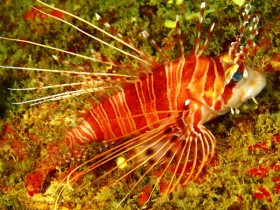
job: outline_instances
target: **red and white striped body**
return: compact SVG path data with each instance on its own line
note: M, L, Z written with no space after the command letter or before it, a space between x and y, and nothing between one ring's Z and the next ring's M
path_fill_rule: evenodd
M172 115L176 115L177 119L183 117L187 126L196 127L205 123L212 119L228 112L232 108L236 108L249 98L251 98L258 94L265 84L265 78L258 72L253 70L249 70L250 80L247 79L243 87L232 85L227 85L225 75L226 70L223 66L223 60L219 58L215 59L208 57L190 56L180 60L169 64L165 66L161 65L157 66L151 73L142 75L137 82L128 84L120 91L97 105L90 111L86 114L84 123L77 127L67 132L66 140L69 147L73 148L79 144L88 143L92 141L101 141L115 143L126 138L131 137L155 128L164 123L169 119L174 120ZM255 84L263 84L256 87Z

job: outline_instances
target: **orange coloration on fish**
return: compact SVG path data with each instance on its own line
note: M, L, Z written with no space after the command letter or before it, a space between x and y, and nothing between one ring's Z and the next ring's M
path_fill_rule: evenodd
M102 29L72 14L38 1L45 6L81 21L100 31L105 35L130 48L134 53L129 53L113 46L60 18L54 16L52 17L71 26L77 30L133 59L138 62L138 68L129 63L121 63L101 55L92 49L92 58L37 43L1 37L1 39L11 40L28 43L81 57L101 63L110 65L115 69L127 69L137 74L131 75L125 75L113 73L65 72L65 74L76 75L84 78L85 82L78 83L83 87L74 91L49 96L20 103L38 103L100 91L100 89L109 90L111 86L122 86L119 91L95 105L86 115L82 124L68 131L65 138L65 142L71 152L77 150L82 146L94 141L103 142L111 147L108 150L86 161L71 172L65 181L69 184L74 179L100 167L119 157L125 157L123 161L110 169L99 177L96 182L124 165L131 165L123 175L112 184L117 183L140 167L144 167L145 171L120 203L124 201L141 181L154 169L164 164L165 166L156 183L151 190L151 195L162 180L170 180L162 194L166 195L173 191L180 184L185 185L199 176L206 163L214 156L215 138L212 134L203 124L230 111L238 114L238 107L244 102L252 98L255 102L255 98L266 84L265 76L254 69L245 66L243 62L246 57L254 48L253 38L257 33L258 17L249 18L251 6L246 5L240 32L228 52L215 58L203 54L214 28L213 24L204 43L200 43L200 31L204 16L205 2L201 4L200 16L197 28L197 35L192 51L186 56L179 21L179 16L176 17L176 27L178 42L180 46L180 56L175 60L171 60L149 35L145 30L141 34L151 43L161 56L162 60L158 61L151 56L146 54L132 44L130 40L126 39L96 13L96 18L103 23L107 30ZM44 181L44 177L38 175L46 175L56 166L66 161L54 160L50 164L48 159L37 165L35 171L27 176L26 180L27 190L30 195L40 192ZM0 66L4 68L16 68L30 70L55 72L59 70L50 70ZM251 38L244 42L243 35L245 30L250 30ZM59 149L52 149L52 157L60 157ZM54 57L65 64L81 68L60 58ZM39 10L43 15L53 16L52 15ZM86 165L90 166L85 170L79 170ZM149 199L150 193L144 202Z

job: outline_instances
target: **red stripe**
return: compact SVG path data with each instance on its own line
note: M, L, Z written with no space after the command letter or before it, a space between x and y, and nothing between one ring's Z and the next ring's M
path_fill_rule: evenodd
M226 85L224 91L222 95L222 97L224 104L227 104L229 100L232 96L233 92L233 87L234 89L235 83L234 85L231 81L230 83Z
M137 92L135 86L135 84L131 84L127 86L126 87L124 91L125 93L125 99L127 103L130 110L132 116L135 122L137 129L140 129L147 125L147 122L144 116L143 115L141 108L139 107L140 103L139 99L137 96Z
M103 123L104 129L108 128L110 126L115 135L118 137L123 135L116 119L116 116L113 108L109 100L107 100L109 99L105 100L98 106L102 106L105 111L107 116L108 116L109 121L106 119L99 119L104 122ZM110 139L114 137L112 136L110 136L109 132L107 138ZM114 97L116 96L111 96Z
M103 132L102 132L100 127L95 118L93 117L91 112L88 112L85 117L85 119L91 127L95 133L97 137L98 138L94 140L98 141L102 141L104 139L104 135Z
M204 70L206 74L206 70L207 72L207 76L206 81L204 87L204 92L205 90L204 97L203 97L207 105L212 106L213 102L214 84L216 77L214 67L215 69L215 63L211 60L209 60L209 68Z
M159 111L169 110L167 94L167 80L164 68L164 66L161 66L161 67L154 71L153 75L154 83L153 87L155 96L156 96L156 110ZM158 113L159 118L162 119L168 117L168 113Z

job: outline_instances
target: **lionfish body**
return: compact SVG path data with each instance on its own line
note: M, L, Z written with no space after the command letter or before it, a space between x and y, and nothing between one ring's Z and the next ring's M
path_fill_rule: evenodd
M174 190L179 183L184 185L190 180L197 178L205 164L214 153L215 139L211 132L205 128L203 124L232 110L238 112L237 108L245 101L256 96L266 84L264 75L253 69L244 67L243 61L245 57L254 46L251 39L242 47L242 35L248 22L248 14L251 7L247 5L243 16L244 22L240 30L240 34L232 45L228 53L215 58L202 55L214 26L210 30L205 44L199 46L199 35L197 38L193 49L189 55L185 57L178 17L177 22L178 39L181 47L181 55L176 61L156 62L153 57L149 56L138 50L129 42L125 42L140 55L139 68L140 73L138 78L127 82L123 79L122 89L93 107L86 115L83 123L67 132L65 139L67 145L70 150L74 150L80 146L93 141L101 141L109 145L110 149L85 162L75 169L67 178L67 182L71 181L74 171L79 173L74 178L99 167L121 156L125 157L123 164L133 162L133 166L117 182L140 167L146 167L146 170L129 192L126 197L151 170L164 163L165 167L155 186L164 178L169 178L169 183L166 194ZM40 168L40 163L34 173L27 175L27 189L30 195L40 191L40 186L44 180L41 175L40 181L34 179L38 174L47 172L46 166ZM101 56L96 52L92 50L92 54L97 61L123 66ZM203 18L205 3L201 3L201 15L198 29L200 28ZM99 180L121 166L117 165L96 180ZM151 42L161 55L166 58L165 54L152 40ZM253 18L253 29L255 29L259 19ZM87 164L91 165L84 171L77 171ZM173 174L167 173L170 168L175 169ZM143 32L144 37L149 38L147 32ZM257 31L252 31L253 38ZM58 161L51 166L57 165Z

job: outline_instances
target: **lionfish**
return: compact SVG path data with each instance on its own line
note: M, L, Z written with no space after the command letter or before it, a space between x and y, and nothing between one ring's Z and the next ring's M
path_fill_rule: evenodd
M9 66L1 66L1 68L30 70L37 71L62 72L71 76L75 75L82 79L81 83L65 84L42 87L41 88L50 88L58 86L72 86L81 88L71 92L64 92L18 103L38 103L66 98L79 95L109 90L118 86L119 90L92 107L85 116L82 124L66 133L65 142L68 147L69 151L74 151L82 145L95 141L103 142L110 148L79 165L64 180L69 184L72 180L85 174L121 157L121 161L98 177L95 182L105 177L119 168L127 168L126 172L112 184L115 184L135 171L139 168L145 168L144 172L128 192L121 202L126 199L141 181L153 170L160 166L162 171L153 188L151 194L163 179L170 180L164 194L166 195L173 191L179 184L186 185L189 181L198 178L206 163L213 157L216 139L212 134L203 124L228 112L238 113L238 107L244 102L250 99L257 103L255 98L266 85L266 80L264 75L254 69L244 65L244 59L256 48L253 40L257 33L258 17L249 17L251 5L247 4L242 15L243 19L239 33L227 52L215 58L203 55L214 28L213 23L203 44L200 39L206 3L201 3L199 21L197 25L197 35L191 52L187 55L185 53L179 19L177 14L175 28L179 45L179 57L172 61L150 36L146 30L142 32L143 37L150 42L163 59L160 61L138 49L129 39L125 38L96 13L96 18L104 25L105 30L75 15L37 0L41 4L83 22L132 50L134 52L128 52L112 45L74 25L69 22L38 9L34 8L40 12L66 24L97 41L114 49L136 61L137 65L130 63L120 62L104 56L92 49L92 58L57 48L29 41L2 37L0 39L27 43L110 65L117 72L122 68L135 75L115 73L102 73L43 69ZM49 160L41 161L36 167L35 171L26 176L26 186L29 196L41 192L46 175L53 168L63 161L57 160L59 156L59 148L57 154ZM54 56L58 60L66 64L74 66L74 64ZM244 40L244 32L251 33L250 38ZM14 90L35 90L40 88L23 88ZM76 66L78 70L84 67Z

